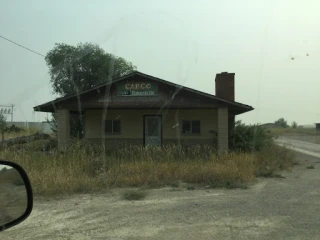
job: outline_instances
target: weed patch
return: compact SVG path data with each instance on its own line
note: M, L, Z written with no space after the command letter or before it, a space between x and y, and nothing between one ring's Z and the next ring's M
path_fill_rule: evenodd
M126 200L140 200L144 199L147 195L148 194L144 191L138 190L128 190L124 192L123 197Z
M89 193L105 191L106 189L116 187L125 188L129 187L150 188L169 186L174 187L180 187L180 182L190 185L198 184L211 187L240 188L245 188L254 181L256 177L264 176L269 177L280 171L292 169L293 163L293 152L283 147L271 145L266 149L254 152L244 153L239 152L222 155L217 155L211 146L197 146L185 149L175 146L160 148L146 149L138 147L133 147L120 151L108 152L102 155L102 149L76 140L63 155L53 151L49 153L29 150L17 151L6 149L0 151L0 159L6 159L20 164L27 172L31 182L36 196L48 196L69 195L75 193Z
M191 185L189 185L185 188L188 190L195 190L195 187Z
M307 169L315 169L315 166L314 165L311 165L307 166Z

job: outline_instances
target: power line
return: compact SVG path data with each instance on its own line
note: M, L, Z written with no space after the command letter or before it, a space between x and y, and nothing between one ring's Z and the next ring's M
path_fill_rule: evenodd
M37 52L31 49L21 45L11 40L0 35L0 37L18 46L27 50L43 57L46 57L44 55Z

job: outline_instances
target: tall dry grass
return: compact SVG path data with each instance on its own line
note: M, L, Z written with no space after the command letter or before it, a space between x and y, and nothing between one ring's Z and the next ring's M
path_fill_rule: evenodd
M4 138L5 140L15 138L17 137L28 136L41 132L41 131L37 129L21 127L21 131L19 132L12 132L6 133L4 134Z
M27 150L15 151L8 149L0 151L0 159L5 159L13 161L24 167L29 176L36 195L49 196L82 192L92 192L101 191L113 187L126 187L139 186L150 187L170 185L179 181L209 185L213 187L238 187L245 186L253 182L257 176L270 176L277 171L290 169L293 164L293 154L285 148L274 145L265 150L253 153L233 153L217 156L213 148L207 146L203 147L197 146L187 149L183 149L177 146L170 146L162 148L147 149L135 147L120 151L110 152L103 154L101 149L79 141L72 144L67 152L63 154L55 152L49 154Z

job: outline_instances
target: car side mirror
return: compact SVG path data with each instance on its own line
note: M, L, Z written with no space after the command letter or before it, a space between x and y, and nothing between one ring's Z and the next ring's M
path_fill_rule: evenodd
M20 223L26 219L30 214L32 210L33 206L33 197L31 185L27 175L23 168L17 164L12 162L0 160L0 231L2 231L12 227Z

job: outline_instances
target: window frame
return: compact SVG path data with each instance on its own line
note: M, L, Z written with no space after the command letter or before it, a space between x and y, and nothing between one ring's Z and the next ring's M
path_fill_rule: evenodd
M104 133L107 135L121 135L122 133L121 120L117 119L116 120L112 119L107 119L105 120ZM120 130L119 132L115 132L114 129L114 122L119 122L120 126ZM111 121L111 130L113 131L109 132L106 131L107 121Z
M184 135L201 135L201 120L197 120L193 119L194 120L182 120L181 129L181 134ZM199 133L194 133L192 127L194 121L195 123L195 121L199 122ZM189 122L190 128L190 132L186 133L184 133L184 128L183 130L184 122Z

